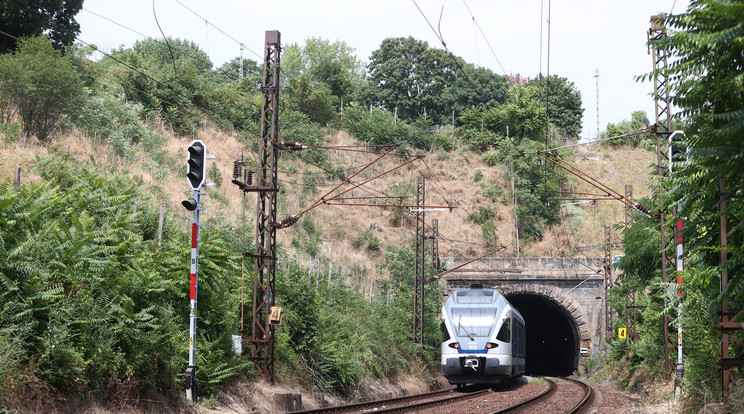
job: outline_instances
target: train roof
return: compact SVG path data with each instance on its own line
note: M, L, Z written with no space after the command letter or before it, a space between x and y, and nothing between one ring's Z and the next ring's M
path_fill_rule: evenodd
M469 288L467 289L460 289L455 291L448 300L456 304L495 304L502 295L495 289L473 288Z

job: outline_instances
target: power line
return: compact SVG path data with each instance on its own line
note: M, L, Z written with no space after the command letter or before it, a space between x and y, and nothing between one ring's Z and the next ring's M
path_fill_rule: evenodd
M126 26L113 20L93 11L84 7L83 6L83 10L96 16L107 21L123 28L139 35L146 38L154 40L159 42L159 40L153 38L136 30Z
M471 16L472 20L475 24L480 32L491 52L494 57L502 70L502 71L512 87L514 87L514 83L512 79L508 75L501 62L498 58L490 43L484 33L474 16L465 0L462 0L465 6Z

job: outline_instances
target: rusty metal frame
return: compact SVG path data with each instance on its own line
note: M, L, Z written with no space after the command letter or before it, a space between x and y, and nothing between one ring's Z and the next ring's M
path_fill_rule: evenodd
M639 339L639 335L637 332L637 317L636 292L628 292L626 298L626 348L628 356L630 352L630 343ZM626 206L625 211L625 223L628 227L632 221L632 209ZM629 199L633 198L633 185L625 185L625 197Z
M278 139L280 62L281 44L279 31L265 31L264 70L263 75L259 157L257 192L257 206L255 254L251 255L254 259L254 283L252 309L251 337L248 341L251 345L251 358L264 379L270 383L274 383L274 325L270 324L270 310L275 301L276 245L277 192L278 170L277 171L278 149L273 145Z
M612 243L611 239L612 235L610 225L605 225L605 235L606 241L605 245L604 279L604 297L606 328L606 336L608 340L612 338L613 334L613 325L610 306L608 301L609 289L613 285L612 274Z
M649 217L656 215L646 207L627 198L622 194L613 189L567 161L555 152L549 152L539 151L538 154L547 160L594 187L607 194L607 197L614 199L635 210Z
M416 224L415 251L414 309L413 334L414 343L424 344L424 307L425 263L425 211L422 207L425 201L425 177L419 176L417 180L417 195Z

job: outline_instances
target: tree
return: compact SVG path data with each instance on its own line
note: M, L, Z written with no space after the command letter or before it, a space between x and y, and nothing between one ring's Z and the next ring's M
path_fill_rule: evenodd
M602 137L611 137L626 134L641 129L645 128L650 124L645 111L634 111L631 115L631 119L621 121L616 124L608 123L607 126L606 133ZM655 135L648 133L644 133L617 139L607 141L611 145L620 145L628 143L634 146L639 146L643 141L652 142L655 147L656 141Z
M741 23L744 18L744 0L700 0L692 3L684 14L664 16L664 22L668 27L680 30L673 32L665 39L654 42L653 46L671 49L680 58L668 65L668 77L679 80L672 83L671 99L681 110L680 117L686 117L690 124L686 131L687 139L681 144L689 147L689 161L680 165L666 177L667 186L670 190L665 198L669 206L679 202L684 203L679 216L697 220L695 224L686 228L685 239L688 251L706 252L700 259L701 270L690 276L715 284L719 282L710 279L710 272L717 275L724 266L733 274L744 266L744 231L733 232L728 239L729 249L733 254L724 265L719 264L720 245L717 232L718 227L718 180L723 179L730 223L737 223L744 218L744 200L739 196L744 190L744 147L741 143L744 135L744 83L740 71L744 63L744 27ZM734 277L724 296L739 306L744 306L744 279Z
M527 86L533 88L537 91L541 101L546 103L547 108L551 123L557 127L560 134L567 138L578 137L581 130L581 119L583 115L583 111L580 92L572 82L565 78L554 75L546 78L541 75L538 78L528 81Z
M457 73L452 83L446 88L443 100L450 111L454 110L457 123L460 123L459 116L465 111L472 108L491 108L506 103L508 96L509 82L505 76L496 75L489 69L468 64L463 64L463 70Z
M354 49L342 41L331 42L320 38L308 38L303 49L303 59L306 66L308 75L314 80L325 83L330 90L331 94L341 99L347 99L363 81L364 67L354 54Z
M536 90L518 85L510 90L510 100L506 103L495 107L482 109L475 108L465 111L461 117L461 121L466 128L466 135L470 138L469 134L484 129L492 134L494 141L479 143L474 147L485 150L488 145L498 144L507 134L508 127L510 137L514 137L518 143L526 139L538 142L543 142L547 123L544 106L539 102Z
M451 116L443 98L445 88L454 81L458 62L444 50L429 48L428 43L409 37L407 38L389 38L384 40L379 48L372 53L369 65L369 82L375 94L369 98L374 103L390 111L397 109L398 116L404 119L415 119L425 114L435 120Z
M74 16L80 11L83 5L83 0L7 0L0 3L0 28L11 35L16 37L33 36L45 34L50 38L54 47L58 49L62 47L71 45L79 31L79 24L74 20ZM0 36L0 54L9 53L16 49L16 40L7 36Z
M730 309L741 309L744 305L744 279L740 277L744 264L744 230L733 228L744 219L744 147L741 140L744 135L744 81L741 75L744 62L744 0L698 0L692 2L684 13L677 15L662 15L659 22L665 28L667 36L650 42L651 47L665 49L674 57L667 67L645 75L641 79L665 75L670 81L668 88L672 103L680 110L675 118L687 121L686 136L678 145L688 148L688 161L675 163L674 169L664 176L661 188L666 189L662 197L664 211L671 211L673 205L681 207L675 217L670 217L668 222L675 223L679 217L685 220L683 235L685 256L684 289L681 295L667 295L671 308L682 308L677 320L684 327L685 369L682 385L686 407L700 406L706 396L718 393L720 372L715 360L720 353L720 335L715 326L720 317L717 313L722 299L726 299ZM633 255L628 262L621 260L621 267L643 258L636 254L639 244L647 259L653 255L655 249L644 241L657 238L642 219L626 230L626 251ZM655 269L627 267L632 278L649 281L660 273L660 260L655 258ZM743 358L742 332L734 331L729 351L731 358ZM725 215L729 224L727 246L722 246L719 208L722 199L726 201ZM654 289L658 298L668 286L649 283L636 283L636 291L642 293ZM649 347L641 347L631 359L657 360ZM664 323L658 319L642 324L642 330L660 329ZM730 278L724 293L720 291L722 271L728 271ZM674 239L673 229L666 227L667 240ZM729 409L736 412L738 407L732 405ZM724 185L723 192L718 189L722 181ZM670 245L667 258L673 254ZM658 342L652 346L658 349Z
M324 84L332 95L339 99L343 99L348 102L357 89L361 87L364 82L364 66L354 54L354 49L342 41L331 42L327 40L318 38L310 38L305 41L304 47L294 43L288 45L283 49L282 62L282 71L285 77L282 81L284 85L303 75L307 76L312 82Z
M0 55L0 113L17 110L26 132L35 136L41 141L47 140L52 131L58 127L62 118L76 113L83 98L82 80L73 65L61 57L59 52L53 49L52 42L46 37L25 38L15 53Z
M243 82L247 84L240 87L249 88L256 92L261 85L263 71L256 61L249 59L243 59ZM214 77L215 82L219 84L226 84L228 83L237 84L239 80L240 64L240 57L235 57L218 68L217 72Z

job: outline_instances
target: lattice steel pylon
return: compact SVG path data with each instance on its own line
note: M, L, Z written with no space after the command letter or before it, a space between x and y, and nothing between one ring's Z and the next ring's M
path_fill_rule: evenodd
M612 277L612 244L611 225L605 225L605 237L606 235L605 251L604 274L605 272L604 291L604 300L606 328L606 337L609 342L613 335L613 325L611 311L608 298L609 294L609 290L612 286L613 282Z
M424 210L425 200L425 178L420 176L417 181L417 195L415 253L415 271L414 294L414 308L413 337L414 343L418 343L423 344L424 340L424 306L425 262L425 214Z
M637 325L636 296L635 292L628 292L626 298L626 348L629 355L630 342L633 342L638 339L638 335L636 325ZM632 221L632 215L633 209L626 205L625 210L625 223L627 229ZM633 185L625 185L625 197L628 199L632 199L633 195Z
M652 56L654 75L655 129L657 140L657 170L659 178L659 207L658 216L660 228L661 245L662 278L665 285L668 280L668 266L673 264L667 254L670 240L666 238L666 225L663 208L664 201L663 197L665 190L662 184L665 173L664 162L667 157L667 138L671 132L670 106L667 69L669 50L662 48L657 48L653 42L661 40L667 37L666 30L662 23L662 16L651 16L651 26L648 32L648 38L650 46L649 52ZM665 366L666 380L669 381L671 377L671 362L669 358L669 332L668 328L670 321L669 315L664 315ZM667 300L665 295L663 308L667 309Z
M260 144L258 160L256 237L254 260L254 282L251 337L251 358L264 379L273 384L274 379L274 326L270 324L270 314L274 301L276 262L277 180L277 167L278 149L272 144L277 142L278 134L279 81L280 77L280 56L281 48L279 31L265 31L265 44L260 133Z

